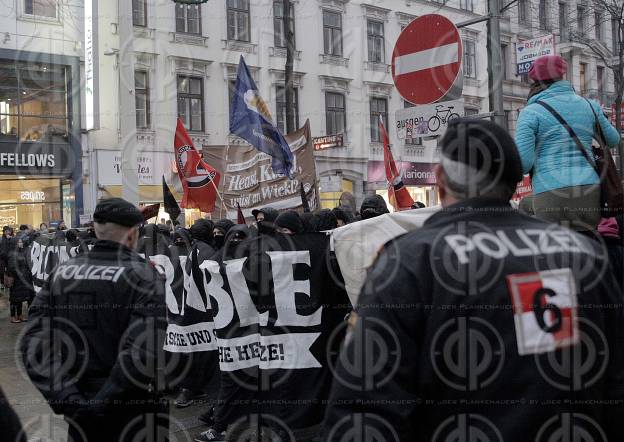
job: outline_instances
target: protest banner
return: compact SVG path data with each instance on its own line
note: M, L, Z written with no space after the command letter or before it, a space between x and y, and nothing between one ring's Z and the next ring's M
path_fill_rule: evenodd
M211 313L204 295L203 299L198 291L193 289L190 265L186 266L188 256L178 256L175 248L159 247L146 247L143 243L138 251L145 257L146 251L150 261L165 278L167 314L168 325L164 349L169 352L187 353L217 350ZM73 243L48 235L41 235L35 239L29 247L28 255L35 292L39 292L57 265L65 262L88 249L87 245L78 241Z
M420 228L429 217L440 209L440 206L392 213L346 225L331 232L333 248L337 259L349 298L353 306L357 306L358 297L365 280L368 268L373 264L381 247L389 241L410 231Z
M284 235L256 237L241 243L234 254L215 260L207 260L199 265L210 274L206 289L214 316L222 380L233 379L240 385L243 380L251 380L247 388L226 398L227 401L274 402L270 412L280 416L288 416L284 422L290 429L305 428L321 422L324 408L323 403L330 379L329 372L330 349L334 343L337 349L341 340L336 338L351 305L342 286L342 280L329 251L329 237L321 232L290 236ZM292 407L287 404L295 400L302 406Z
M219 218L236 219L239 204L245 217L250 218L252 210L270 206L279 210L300 208L302 204L300 193L300 182L303 185L311 210L317 209L319 204L313 142L310 132L309 120L302 128L286 136L294 158L294 179L274 173L271 166L272 158L268 155L258 151L252 146L205 146L203 150L204 158L223 174L219 190L222 200L217 202L217 213Z

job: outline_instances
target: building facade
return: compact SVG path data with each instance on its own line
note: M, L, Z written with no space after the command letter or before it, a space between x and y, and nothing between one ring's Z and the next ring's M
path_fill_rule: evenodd
M518 75L516 67L517 58L515 45L519 42L547 35L554 35L556 52L565 58L568 64L567 80L571 82L577 93L601 103L606 113L610 113L614 100L614 82L613 73L604 60L611 61L614 45L613 31L617 26L612 26L611 18L600 7L601 1L594 2L571 0L518 0L517 4L504 13L501 23L501 47L505 69L503 75L505 113L508 129L514 134L519 111L525 106L529 88L529 81L527 75Z
M244 142L229 134L229 105L240 55L244 58L280 129L285 127L284 73L285 51L281 1L211 0L201 5L178 5L168 0L133 0L132 68L134 83L123 85L121 54L128 45L122 41L116 2L98 2L95 24L98 86L95 95L99 110L94 129L88 131L87 142L91 202L104 194L121 194L120 147L129 140L136 141L141 156L138 167L150 171L141 176L140 202L147 203L160 200L160 172L170 164L176 116L182 118L198 149L229 144L231 149ZM393 125L394 113L407 105L393 86L390 65L394 43L403 28L416 16L438 11L457 23L485 13L481 2L453 0L445 4L422 1L389 0L369 3L361 0L298 0L293 3L294 31L296 48L294 69L296 125L302 126L309 118L313 137L342 134L343 145L315 152L322 207L335 207L343 191L354 193L358 206L365 194L386 191L385 181L371 182L367 178L371 163L382 161L383 153L377 122L380 114L388 124L393 152L397 161L422 164L408 185L416 198L430 204L436 197L430 173L436 160L436 140L418 140L399 141ZM461 29L465 43L464 94L469 110L475 113L487 110L487 79L484 23ZM132 93L136 104L135 115L124 117L121 112L121 94ZM129 137L122 133L122 118L136 118L136 133Z
M16 0L11 8L6 8L0 16L0 187L0 225L14 225L27 224L39 227L39 223L54 224L64 219L68 226L78 224L83 202L83 183L80 110L82 35L81 25L82 5L78 4L31 0Z
M122 148L129 146L135 151L140 203L161 201L161 176L171 172L175 118L182 118L198 149L229 145L231 149L245 142L229 135L229 105L240 55L244 57L280 129L285 127L284 73L285 41L281 1L235 0L211 0L201 5L178 5L169 0L133 0L126 2L14 0L15 7L0 18L0 142L0 179L7 192L0 202L0 224L35 224L62 219L76 224L81 213L91 214L99 197L122 194ZM415 199L431 205L437 201L432 170L438 160L437 139L399 140L393 123L395 111L408 106L393 86L390 67L394 43L403 28L416 16L437 12L458 23L485 15L487 2L474 0L427 1L421 0L295 0L293 10L295 42L295 120L299 127L309 118L313 137L341 135L338 145L315 153L322 207L334 207L345 190L355 195L357 207L367 193L386 193L386 183L377 173L384 154L377 123L380 115L386 121L395 158L406 171L404 179ZM518 114L525 104L529 85L526 75L516 75L516 43L535 37L554 33L558 52L568 59L569 77L578 92L600 101L608 111L613 100L613 76L599 55L613 49L610 19L588 2L545 0L519 0L505 11L501 20L503 68L504 107L509 130L513 133ZM463 42L463 94L467 115L489 112L485 22L460 28Z

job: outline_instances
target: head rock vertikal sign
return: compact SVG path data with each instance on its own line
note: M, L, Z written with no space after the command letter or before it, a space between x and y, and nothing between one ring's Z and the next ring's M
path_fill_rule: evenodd
M308 122L302 128L285 136L293 155L293 179L275 173L272 168L272 158L265 153L259 152L252 146L210 146L203 149L204 158L217 169L222 171L222 178L219 191L223 201L217 201L216 213L221 217L236 219L239 204L245 216L250 217L252 209L270 206L280 210L301 208L300 183L302 183L311 209L319 207L318 199L316 170L313 152L313 145Z

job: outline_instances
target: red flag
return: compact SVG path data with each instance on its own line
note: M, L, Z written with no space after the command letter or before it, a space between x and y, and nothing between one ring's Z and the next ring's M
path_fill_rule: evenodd
M178 173L183 186L184 193L181 208L197 208L204 212L210 212L214 211L216 198L218 193L217 188L219 184L221 175L218 171L203 161L199 153L194 146L181 120L178 118L174 144L174 148Z
M403 184L400 173L398 171L389 146L389 138L381 117L380 115L379 127L381 135L382 135L384 147L384 160L386 175L388 183L388 198L396 211L411 209L414 202L406 187Z
M143 216L145 222L146 221L157 216L159 212L160 207L160 203L155 204L142 207L140 210Z
M237 224L241 225L245 225L246 223L245 218L241 209L240 204L237 203Z

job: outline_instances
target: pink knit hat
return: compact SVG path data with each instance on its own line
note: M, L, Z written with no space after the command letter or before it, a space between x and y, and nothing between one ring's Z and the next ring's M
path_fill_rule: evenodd
M535 81L542 81L562 79L565 75L568 67L567 62L561 56L555 55L547 55L540 57L534 61L532 66L529 71L529 78Z
M615 217L609 218L602 218L600 223L597 228L598 232L605 237L610 237L619 238L619 231L618 224Z

